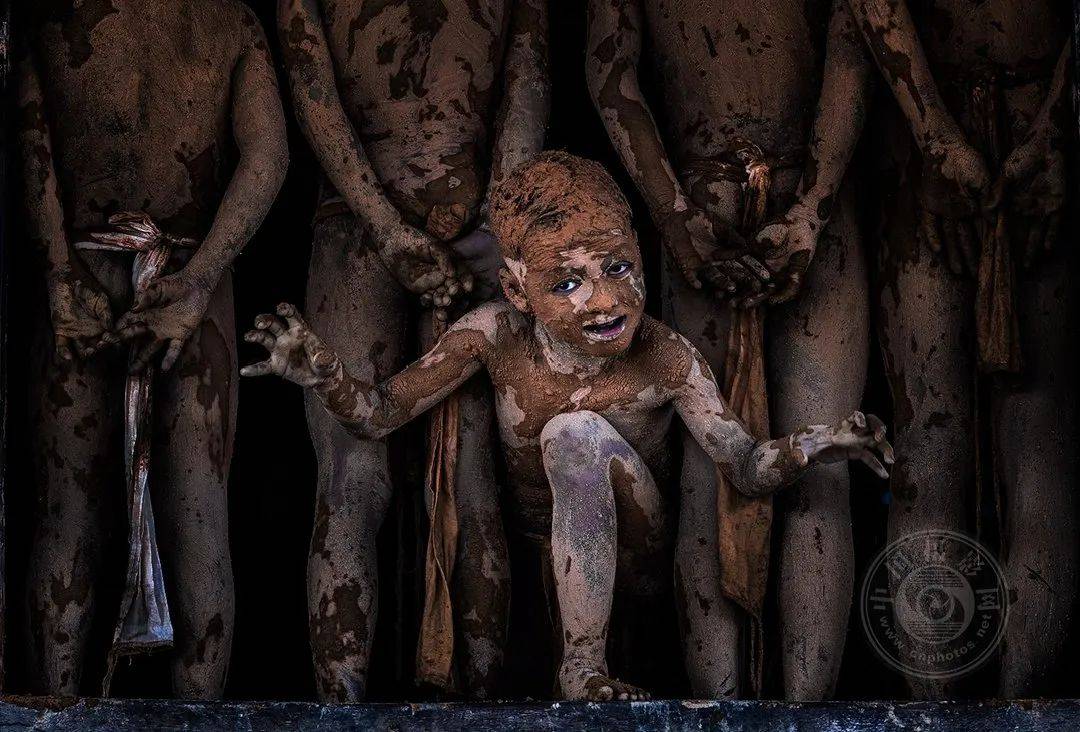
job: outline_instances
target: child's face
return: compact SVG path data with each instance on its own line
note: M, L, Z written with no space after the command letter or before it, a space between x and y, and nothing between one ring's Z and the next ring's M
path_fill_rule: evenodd
M551 336L591 356L612 356L624 352L629 346L642 318L645 292L640 254L635 233L622 223L598 231L576 232L569 236L566 231L544 233L542 241L530 243L525 261L517 266L525 271L517 273L532 312Z

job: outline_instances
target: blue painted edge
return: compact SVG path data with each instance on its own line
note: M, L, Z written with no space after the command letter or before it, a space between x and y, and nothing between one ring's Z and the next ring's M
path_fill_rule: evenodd
M151 700L60 699L37 697L1 697L0 702L0 730L113 730L122 729L189 730L296 730L355 729L447 731L455 730L511 732L517 730L725 730L729 732L780 730L814 732L920 730L1003 730L1048 732L1080 729L1080 700L1004 702L833 702L798 704L750 701L674 701L591 703L502 703L480 704L452 703L326 705L296 702L186 702Z

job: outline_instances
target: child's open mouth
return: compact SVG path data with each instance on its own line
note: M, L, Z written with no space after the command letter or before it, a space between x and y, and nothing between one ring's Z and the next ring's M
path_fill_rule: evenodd
M593 323L584 326L583 329L587 337L594 340L612 340L618 337L622 333L625 328L626 322L626 316L618 316L613 318L599 318Z

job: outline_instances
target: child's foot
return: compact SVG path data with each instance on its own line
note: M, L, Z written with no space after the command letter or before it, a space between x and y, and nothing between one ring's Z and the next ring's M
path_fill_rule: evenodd
M560 674L560 683L564 697L568 700L602 701L621 700L637 701L650 699L649 693L638 687L614 679L603 673L583 666L579 662L571 665L564 664Z

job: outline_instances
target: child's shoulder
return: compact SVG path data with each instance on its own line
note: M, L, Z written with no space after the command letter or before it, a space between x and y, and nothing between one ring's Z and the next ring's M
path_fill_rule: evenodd
M688 339L664 323L646 315L642 321L639 332L639 357L643 359L650 372L655 375L656 380L672 388L676 388L686 382L695 364L704 363L698 351Z
M663 357L678 357L683 356L691 358L695 349L688 339L666 324L647 315L643 315L639 331L640 335L639 339L643 348L650 353Z
M507 301L499 299L487 302L475 307L453 323L450 330L455 331L469 330L482 332L486 341L493 346L500 341L527 330L527 323L525 317Z

